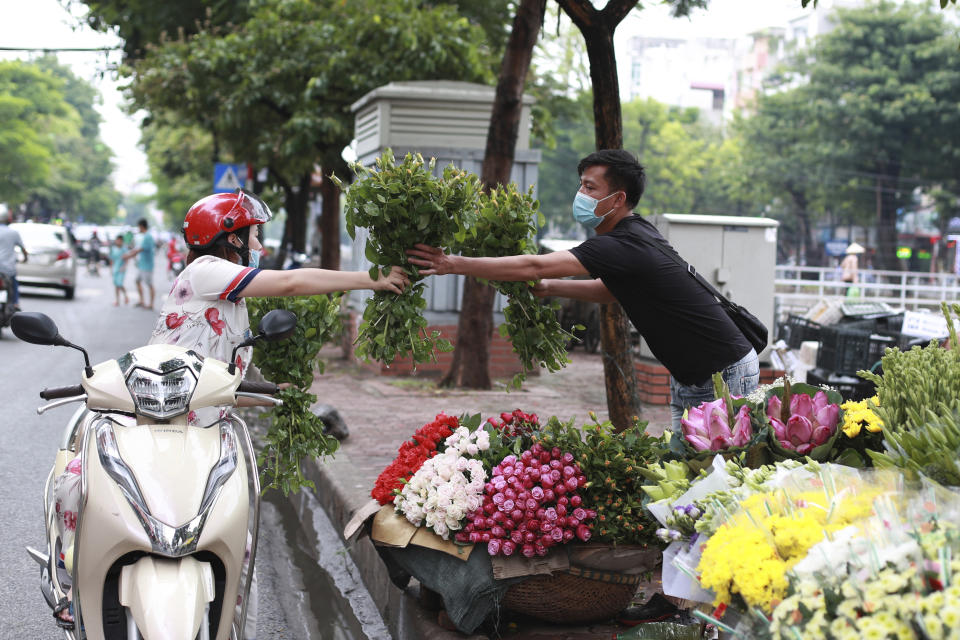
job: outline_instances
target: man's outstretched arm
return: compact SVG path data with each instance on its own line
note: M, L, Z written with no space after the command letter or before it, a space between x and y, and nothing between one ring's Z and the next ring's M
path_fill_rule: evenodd
M549 279L538 282L533 288L534 294L538 297L562 297L597 303L613 303L618 301L600 279L590 279L586 280L578 279Z
M489 258L485 257L477 258L449 255L441 249L418 243L413 249L407 250L409 261L420 268L420 274L428 275L460 274L488 280L503 281L533 281L548 278L560 278L568 276L584 275L589 273L570 251L560 251L542 255L523 255Z

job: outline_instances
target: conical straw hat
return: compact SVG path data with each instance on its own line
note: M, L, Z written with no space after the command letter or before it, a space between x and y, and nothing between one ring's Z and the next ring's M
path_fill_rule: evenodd
M854 242L848 246L846 250L846 254L861 254L865 252L865 248L858 243Z

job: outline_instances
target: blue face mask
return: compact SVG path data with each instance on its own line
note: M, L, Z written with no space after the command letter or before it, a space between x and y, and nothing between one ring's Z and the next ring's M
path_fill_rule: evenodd
M248 266L254 268L259 268L260 259L261 255L261 251L257 250L249 249L248 254Z
M574 219L580 224L588 229L594 229L601 224L605 217L611 213L613 209L600 216L596 216L596 208L599 203L619 193L619 191L612 193L605 197L598 200L578 191L575 196L572 208Z

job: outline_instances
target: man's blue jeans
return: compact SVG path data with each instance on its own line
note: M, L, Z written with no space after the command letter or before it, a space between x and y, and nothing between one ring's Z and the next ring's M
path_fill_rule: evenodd
M715 400L712 378L700 385L684 385L678 382L671 376L671 406L672 428L675 433L681 433L681 419L686 408L697 406L702 403ZM726 367L722 372L722 376L728 387L731 395L744 396L755 390L759 384L759 366L758 355L752 348L749 353L738 361Z

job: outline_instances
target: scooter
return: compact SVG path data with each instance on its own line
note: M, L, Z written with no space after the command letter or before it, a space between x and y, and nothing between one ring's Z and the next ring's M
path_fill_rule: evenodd
M176 278L183 270L185 266L184 256L179 252L170 256L170 270L173 277Z
M260 490L255 456L246 424L230 410L211 426L189 426L188 412L204 407L236 406L238 397L252 397L278 405L276 384L244 382L237 367L174 345L148 345L92 367L86 350L64 339L52 319L42 313L21 312L14 315L10 325L17 338L34 344L72 347L83 353L85 364L79 385L42 390L41 397L52 402L38 409L38 413L73 402L82 402L65 429L43 493L47 538L45 551L27 547L28 554L41 566L41 591L52 609L62 602L72 584L74 628L63 630L67 640L233 640L242 639L257 539ZM54 481L77 455L81 455L81 497L73 545L64 550L56 532ZM237 346L230 360L235 363L236 351L259 340L278 340L292 335L297 317L287 310L274 310L264 316L255 335Z

